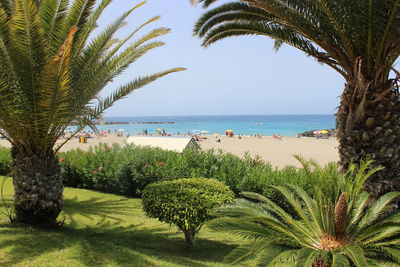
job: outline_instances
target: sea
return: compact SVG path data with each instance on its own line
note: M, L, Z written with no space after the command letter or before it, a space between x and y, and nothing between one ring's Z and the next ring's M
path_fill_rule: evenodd
M265 135L280 134L286 136L294 136L298 133L313 130L330 129L335 128L335 116L331 114L323 115L231 115L185 116L159 116L137 117L106 117L103 121L116 123L121 121L121 124L115 124L97 125L98 130L107 132L109 130L114 133L119 130L123 130L127 132L131 135L141 133L146 129L149 134L153 134L162 129L168 134L175 135L182 135L194 132L201 132L207 134L224 134L226 130L232 130L234 134L247 135L253 135L258 134Z

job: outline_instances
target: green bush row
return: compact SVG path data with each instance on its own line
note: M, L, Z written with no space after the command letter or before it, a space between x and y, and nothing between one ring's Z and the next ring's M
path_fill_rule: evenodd
M147 147L126 146L122 147L117 145L110 146L104 144L91 148L86 152L78 149L58 154L64 178L64 184L71 187L91 189L106 192L139 197L147 185L156 182L184 178L213 178L226 184L237 194L243 191L249 191L271 196L277 193L267 186L272 185L281 185L289 183L298 185L307 190L310 185L305 170L301 168L291 167L280 169L272 167L270 163L265 162L257 158L252 158L247 154L243 159L232 154L212 150L203 151L188 150L182 153ZM0 172L3 168L3 175L8 174L11 160L8 150L0 149ZM329 164L323 171L331 173L330 176L335 177L338 167L334 164Z
M140 196L147 185L155 182L183 178L213 178L222 182L229 186L236 194L243 191L250 191L267 195L276 194L267 185L280 185L291 183L306 189L310 184L304 169L293 167L288 167L281 169L273 168L271 164L256 158L251 158L248 154L243 158L219 151L200 151L188 150L183 153L179 153L155 148L145 147L126 146L122 147L117 145L109 146L103 144L90 149L89 151L75 150L59 154L64 177L65 186L91 189L130 196ZM334 176L338 169L336 164L331 164L324 169Z

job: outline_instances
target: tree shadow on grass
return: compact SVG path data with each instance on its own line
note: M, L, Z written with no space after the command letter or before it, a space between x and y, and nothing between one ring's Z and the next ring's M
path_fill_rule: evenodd
M61 253L55 260L65 255L73 255L73 260L79 261L85 266L101 266L105 265L124 266L158 266L168 263L172 265L195 266L201 267L215 263L221 263L223 259L235 246L212 240L199 239L196 248L190 252L186 250L183 235L172 231L167 227L163 227L162 224L151 227L144 223L135 225L121 226L122 219L117 216L131 214L135 208L137 213L138 207L131 207L128 199L114 200L103 200L99 198L93 198L81 202L76 198L66 200L65 217L71 222L56 230L33 229L15 224L0 224L0 250L7 251L4 259L0 253L0 266L12 266L33 260L40 256L49 255L49 260L54 254ZM81 216L93 222L85 227L76 220L77 216ZM66 253L66 249L74 252Z
M176 237L174 233L162 233L166 229L154 228L150 229L139 226L121 227L103 224L92 228L78 229L67 226L56 231L31 229L16 225L0 224L0 234L7 237L0 241L0 250L8 250L6 259L0 260L0 266L12 266L37 257L44 254L48 254L70 248L74 250L74 259L86 266L100 266L108 264L119 266L160 266L149 259L165 262L172 264L188 266L207 266L203 262L222 262L222 257L228 253L233 247L216 241L202 240L198 244L198 248L190 252L185 251L183 237ZM202 250L204 246L208 251Z
M133 207L129 206L128 199L121 198L123 199L114 200L104 199L100 197L95 197L85 200L80 200L76 197L64 200L64 207L62 215L65 219L69 220L71 225L76 225L77 223L75 216L82 216L91 221L97 221L99 216L104 220L111 220L115 222L125 222L117 215L128 215L132 213Z

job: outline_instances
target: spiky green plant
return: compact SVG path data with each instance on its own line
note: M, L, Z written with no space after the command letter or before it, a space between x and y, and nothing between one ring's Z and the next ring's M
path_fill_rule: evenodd
M371 157L380 165L385 167L370 184L370 189L377 196L392 190L400 190L400 158L397 153L400 149L400 109L398 87L399 71L396 78L390 79L389 74L400 54L400 1L396 0L379 1L373 0L238 0L225 3L206 12L197 22L194 33L203 39L203 45L208 46L227 37L246 35L257 35L269 37L275 40L276 50L283 44L288 44L332 68L344 78L346 82L337 114L337 136L340 144L339 151L342 166L347 169L351 160L359 162L366 157ZM199 0L207 7L219 0Z
M364 161L357 171L354 164L347 173L338 177L339 181L336 185L329 184L321 187L324 177L316 177L310 172L310 182L314 183L311 196L303 189L297 186L290 185L272 187L284 197L294 212L290 214L271 199L255 193L243 193L244 199L239 199L233 204L218 209L216 213L219 217L209 224L212 229L220 231L227 231L250 240L232 251L225 259L231 262L237 262L256 257L261 266L287 266L310 267L323 266L338 267L355 266L359 267L376 266L385 261L400 264L400 219L399 212L388 212L394 200L400 196L400 192L391 192L384 195L374 202L369 204L370 195L362 190L363 185L379 168L367 170L372 161ZM313 167L308 163L303 161L304 168L308 171Z
M62 195L63 187L58 163L54 153L60 148L55 146L56 142L63 133L67 126L73 123L78 125L78 130L93 123L108 108L121 98L163 76L184 69L176 68L139 78L121 86L109 96L103 99L99 98L100 91L139 58L151 50L165 44L154 39L168 33L171 29L157 28L143 35L132 42L133 37L145 26L159 19L159 17L153 17L135 29L125 38L118 40L113 36L126 24L125 19L145 2L140 3L117 18L104 29L98 29L97 23L102 13L112 1L103 0L99 3L95 0L76 0L71 3L67 0L0 0L0 123L1 133L12 144L13 174L15 191L14 202L17 221L29 224L54 225L63 205ZM92 34L96 28L97 34Z

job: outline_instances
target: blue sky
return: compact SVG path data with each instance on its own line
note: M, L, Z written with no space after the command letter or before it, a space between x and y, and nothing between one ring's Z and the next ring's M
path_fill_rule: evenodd
M136 10L127 20L128 24L119 32L121 37L151 17L158 15L162 17L159 21L150 25L143 30L142 34L156 27L169 27L173 31L160 39L166 42L166 46L157 49L144 56L104 90L103 95L107 95L120 84L128 82L138 76L152 73L175 67L186 67L186 71L167 76L139 90L117 103L106 112L105 116L213 115L236 114L330 114L335 113L344 82L341 76L327 66L323 66L295 49L284 45L277 53L272 49L274 41L265 37L248 36L226 39L207 48L201 47L201 40L192 36L193 24L204 11L200 6L194 7L190 5L188 0L149 0L147 4ZM133 0L114 0L100 21L100 27L105 26L123 12L140 2Z

